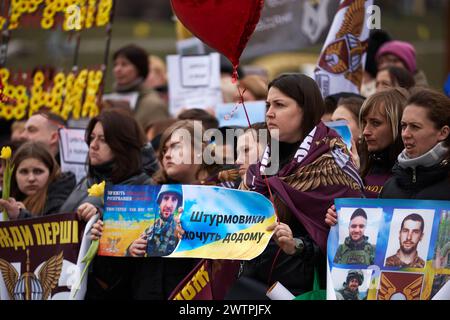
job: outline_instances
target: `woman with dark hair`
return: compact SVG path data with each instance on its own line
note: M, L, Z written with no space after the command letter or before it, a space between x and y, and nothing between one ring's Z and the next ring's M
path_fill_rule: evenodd
M450 99L441 93L426 89L421 89L410 97L404 110L401 122L401 135L405 149L398 155L398 161L393 170L393 175L385 184L380 196L382 198L411 199L438 200L450 200Z
M88 189L93 185L105 181L107 186L112 184L133 185L152 184L152 180L144 171L142 160L142 149L145 143L145 137L138 123L129 113L119 109L103 110L99 115L92 119L87 126L85 139L89 147L88 160L88 175L79 182L77 186L61 209L65 212L77 212L80 219L87 221L98 213L101 217L103 207L102 198L88 196ZM131 299L133 280L132 276L141 262L130 258L115 259L110 257L97 256L93 262L93 267L89 274L87 291L85 299L92 300L115 299Z
M400 87L409 90L415 86L415 82L414 78L410 72L406 69L394 66L390 66L385 68L378 71L376 79L376 93L386 89L396 87Z
M207 145L203 140L203 128L200 122L195 122L191 120L180 120L175 123L165 130L161 138L161 150L159 154L159 160L162 168L152 177L157 184L168 185L181 184L186 185L209 184L209 176L215 176L219 167L215 165L207 165L203 160L203 153ZM168 259L154 256L141 259L135 270L134 277L132 298L137 299L165 300L177 286L189 273L200 260L196 259ZM127 250L127 254L132 257L142 257L147 255L149 234L144 231L141 236L132 242ZM102 231L102 226L98 222L93 226L92 235L93 239L100 238ZM164 235L170 240L175 235L170 232ZM161 190L175 189L175 187L163 186ZM177 206L182 207L182 201L178 200ZM170 218L166 223L173 223ZM164 224L159 227L165 229Z
M244 263L241 277L228 299L255 298L264 299L267 288L277 280L295 295L312 290L315 270L319 271L322 287L325 282L325 258L328 227L324 222L324 213L336 197L361 197L362 183L343 142L334 130L329 129L320 121L324 111L324 104L319 88L313 79L301 74L286 74L278 77L269 84L267 103L266 121L272 140L266 148L262 161L249 167L241 189L255 191L267 196L272 192L279 221L268 229L274 231L272 239L265 251L257 258ZM244 284L250 284L252 288L261 287L259 294ZM279 151L279 162L275 153Z
M59 209L75 187L76 181L74 174L70 172L61 173L58 165L45 144L40 142L27 142L20 147L14 155L13 160L14 169L12 174L13 178L11 181L11 196L13 197L8 200L0 200L0 205L6 209L11 220L27 218L63 212Z
M169 117L168 108L166 104L153 89L146 87L144 83L149 73L149 62L147 52L142 48L135 45L127 45L117 50L113 55L114 64L113 69L113 73L115 81L114 86L114 91L120 94L128 94L134 92L138 94L136 105L130 106L134 113L136 119L143 128L155 122L167 119Z
M128 113L118 110L111 110L104 111L90 121L86 130L85 140L89 147L88 160L88 173L86 177L79 182L75 189L60 210L67 212L78 212L80 219L87 221L98 212L98 208L102 207L101 200L99 197L89 197L87 191L92 185L100 183L105 180L107 184L144 184L152 182L150 178L143 170L141 151L145 144L145 137L139 125Z
M351 133L352 137L352 143L356 149L357 144L358 145L361 133L361 130L358 122L360 110L364 102L364 98L360 97L349 97L345 98L340 98L338 102L336 110L333 113L331 119L333 121L346 120Z

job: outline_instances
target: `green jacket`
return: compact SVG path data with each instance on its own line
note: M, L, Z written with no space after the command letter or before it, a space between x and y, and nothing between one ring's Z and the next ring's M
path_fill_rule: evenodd
M346 238L343 244L339 246L337 251L333 262L339 264L351 264L372 265L374 261L375 253L375 247L368 242L368 236L363 236L362 240L357 242L353 241L350 237L346 237Z
M350 290L344 282L344 287L336 292L336 299L339 300L361 300L359 297L359 290L353 291Z

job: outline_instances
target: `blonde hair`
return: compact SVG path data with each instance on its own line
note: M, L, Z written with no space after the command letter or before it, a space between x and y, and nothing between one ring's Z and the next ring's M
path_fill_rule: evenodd
M150 74L152 73L158 76L165 82L167 82L167 71L165 62L159 57L155 55L149 55Z
M359 116L359 124L362 131L364 131L364 119L370 112L376 108L382 112L387 119L391 128L392 139L393 143L388 147L389 151L389 157L388 161L394 163L396 160L398 155L403 149L403 143L401 137L401 128L400 124L404 108L406 106L409 95L408 91L402 88L392 88L374 94L365 100L361 108ZM367 144L363 138L360 144L361 176L364 177L368 174L371 166Z
M400 124L403 110L406 105L409 94L407 90L400 88L394 88L375 93L365 100L361 108L359 116L360 127L363 129L363 118L366 116L375 108L381 109L390 123L392 135L394 141L401 135Z

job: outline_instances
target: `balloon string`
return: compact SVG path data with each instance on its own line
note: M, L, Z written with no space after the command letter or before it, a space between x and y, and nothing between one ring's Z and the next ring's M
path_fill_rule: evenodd
M233 84L237 84L238 80L238 73L237 71L238 65L234 65L233 67L232 82Z
M276 206L275 206L273 194L269 183L266 175L264 175L264 180L270 196L270 200L272 203L275 210L275 215L277 219L277 222L279 225L280 221ZM249 129L251 126L251 124L248 113L246 108L243 93L244 95L245 89L241 92L239 85L237 83L237 87L240 98L240 102L242 105L246 116L247 122ZM255 136L253 141L257 141Z

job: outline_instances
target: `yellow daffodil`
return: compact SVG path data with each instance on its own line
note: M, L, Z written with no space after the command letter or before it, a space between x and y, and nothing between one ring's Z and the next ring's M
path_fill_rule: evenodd
M92 240L89 248L85 256L83 257L82 262L86 264L83 270L78 284L74 293L73 298L75 298L90 264L97 254L99 246L99 239L95 240ZM99 197L103 198L104 194L105 186L105 181L100 182L102 183L92 185L88 190L88 195L94 197Z
M14 167L11 162L12 151L10 147L8 146L2 148L0 156L1 159L5 160L4 167L3 178L2 195L2 199L9 199L10 193L11 182L12 174ZM9 220L8 217L6 210L3 210L3 221L5 221Z
M95 184L91 186L92 187L88 189L88 194L89 196L98 197L103 197L105 188L105 181L104 181L99 184Z
M10 147L8 146L2 148L0 158L6 160L10 159L12 154L12 151Z

